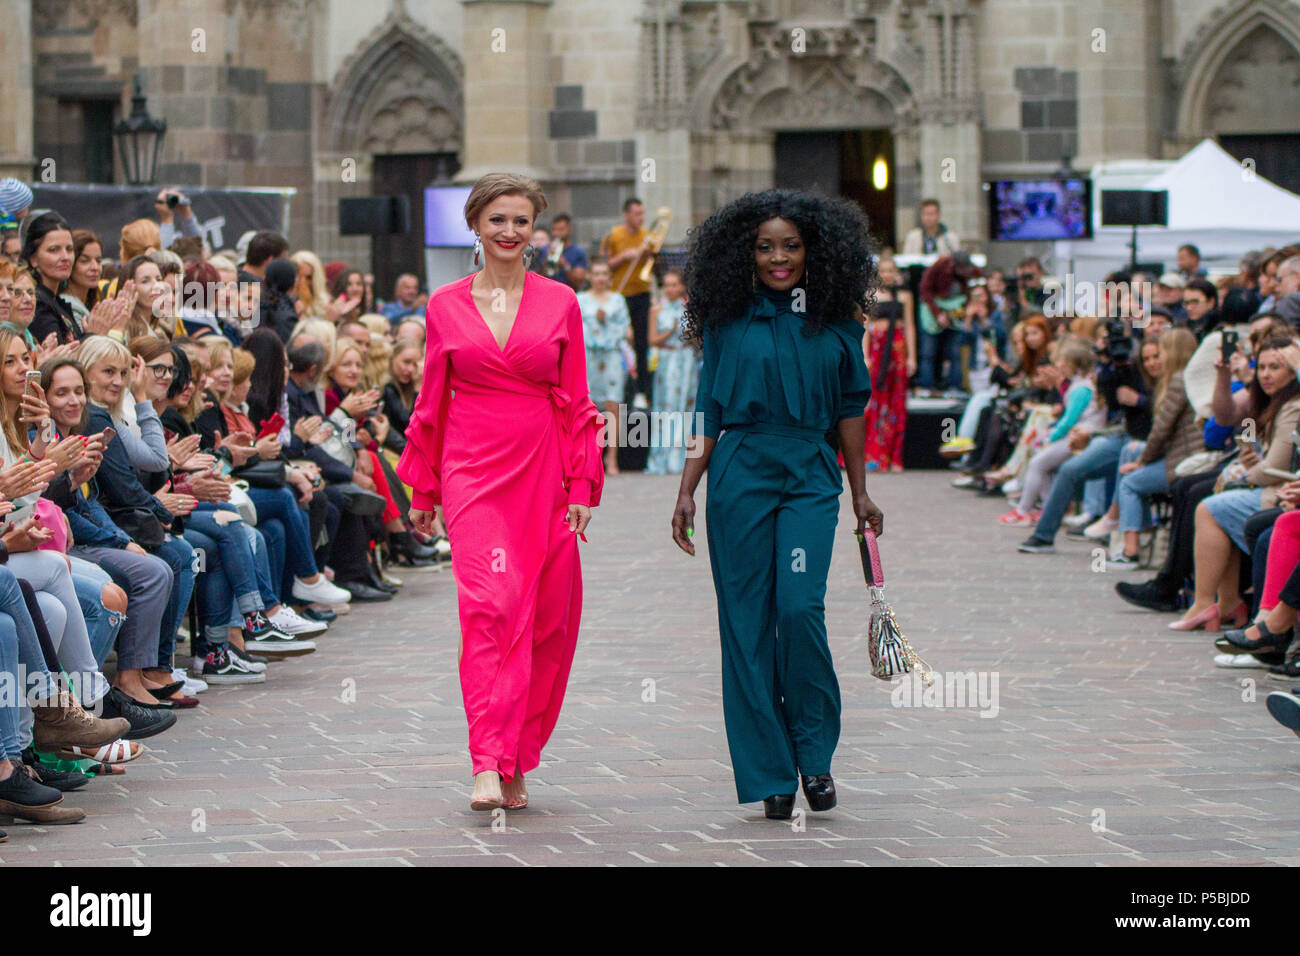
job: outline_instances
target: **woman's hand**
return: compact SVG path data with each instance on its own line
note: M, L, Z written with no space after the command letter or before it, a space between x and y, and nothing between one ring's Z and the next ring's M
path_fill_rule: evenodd
M276 437L273 435L262 438L255 443L254 447L258 456L262 460L273 460L279 458L281 451L281 445Z
M588 506L579 504L569 504L567 519L571 533L581 534L590 522L592 512Z
M1232 375L1240 381L1248 382L1252 376L1253 372L1251 368L1249 358L1242 352L1236 350L1230 358L1228 365Z
M408 517L415 529L421 533L430 536L434 535L434 526L436 518L436 505L434 512L415 508L411 508L408 513Z
M174 469L187 470L186 466L196 454L202 437L196 433L188 436L174 438L167 443L167 450ZM210 462L207 467L211 467Z
M349 416L354 418L367 412L376 407L380 400L380 392L376 389L370 389L363 392L359 391L352 392L341 401L340 405Z
M861 536L869 524L877 537L883 536L883 513L874 503L867 494L864 492L853 497L854 512L857 518L856 533Z
M142 555L147 555L148 552L141 546L132 540L122 550L135 554Z
M1119 386L1116 391L1117 401L1122 405L1133 407L1137 405L1141 395L1135 390L1128 386Z
M1138 462L1132 461L1133 462L1128 462L1119 466L1118 473L1124 475L1129 474L1137 470L1139 466Z
M222 478L214 474L210 470L192 473L187 476L189 486L197 500L212 503L228 501L230 497L230 484Z
M37 550L40 545L50 540L53 535L52 530L43 527L38 516L33 516L0 536L7 549L11 553L27 552Z
M149 389L152 372L148 369L142 356L136 355L132 357L129 381L130 389L137 404L149 400Z
M354 311L361 304L361 296L349 299L344 292L334 300L327 303L325 309L327 319L336 325L340 318Z
M54 476L57 466L51 462L35 462L28 460L21 460L0 471L0 494L11 500L16 500L31 494L44 491L48 486L49 480Z
M243 465L257 453L253 443L253 436L248 431L237 431L225 436L218 435L215 442L216 447L229 449L232 457L232 465L237 468Z
M386 439L390 430L389 422L386 416L380 413L370 416L370 425L376 442L382 444Z
M695 505L692 496L682 492L678 498L671 524L673 540L681 549L690 555L695 556L695 547L691 539L694 533L694 527Z
M368 477L373 474L374 463L369 453L362 452L357 455L356 470Z
M329 437L331 430L319 416L306 416L299 419L292 429L293 434L305 443L312 444L319 444Z
M189 514L198 503L194 496L178 494L171 491L172 483L168 481L154 496L167 511L176 516L183 516Z
M303 471L295 467L287 467L286 472L286 481L297 490L300 503L306 504L313 498L315 491L311 481Z
M19 421L29 426L39 427L50 418L50 413L43 388L35 381L25 386L19 405L20 414Z
M1244 469L1248 470L1258 464L1261 459L1255 452L1252 446L1241 442L1240 447L1240 453L1238 457L1238 463L1242 465Z
M56 474L70 468L79 463L86 453L86 445L83 441L82 436L72 435L47 448L43 460L53 462L56 467Z
M375 484L369 475L358 469L353 472L352 481L365 490L370 491L375 491Z
M200 452L192 455L179 463L178 470L187 471L210 471L218 466L218 459L210 453Z

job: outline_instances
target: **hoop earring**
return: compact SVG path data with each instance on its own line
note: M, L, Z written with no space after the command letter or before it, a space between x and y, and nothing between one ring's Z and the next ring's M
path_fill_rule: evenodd
M477 233L473 249L473 262L476 267L480 265L480 258L483 248L481 238Z

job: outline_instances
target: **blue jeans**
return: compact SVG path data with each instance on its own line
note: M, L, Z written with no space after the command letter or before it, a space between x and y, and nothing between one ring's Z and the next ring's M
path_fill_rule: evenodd
M1069 504L1080 493L1086 481L1113 475L1118 464L1123 447L1131 439L1122 434L1094 437L1086 448L1066 461L1058 470L1046 503L1034 532L1034 537L1044 541L1053 541Z
M195 578L193 566L194 560L194 551L184 539L169 533L154 553L168 564L173 573L173 585L170 591L158 635L158 667L171 670L177 632L182 615L187 611L194 588Z
M255 574L259 593L265 608L275 607L281 603L272 582L269 557L269 544L260 529L244 524L244 533L253 552ZM242 626L243 619L238 607L232 603L230 610L230 627Z
M934 388L936 359L940 354L949 364L945 387L949 389L960 389L962 385L962 373L960 353L962 333L950 328L933 335L918 329L919 353L917 377L918 388L930 389Z
M0 680L8 681L13 690L12 694L6 693L0 701L0 750L5 758L21 762L22 746L19 729L19 717L25 693L25 687L20 675L17 624L8 613L0 612Z
M228 641L228 622L232 605L237 609L241 622L243 615L264 609L255 578L253 553L244 532L245 524L241 519L223 526L220 541L188 525L183 534L192 547L203 552L202 572L197 582L198 612L203 634L194 636L192 650L195 657L204 657L215 647L224 647Z
M1152 523L1148 503L1151 496L1168 490L1164 458L1137 469L1121 477L1117 491L1119 507L1119 531L1139 531L1151 527Z
M309 517L300 505L294 492L289 486L278 489L249 488L248 494L257 509L259 529L265 520L276 520L284 526L285 556L281 563L284 569L283 574L275 574L276 564L272 563L273 580L280 581L283 575L291 574L299 579L313 577L318 571L312 549Z
M25 740L30 741L32 714L27 705L29 700L48 700L56 695L58 688L56 678L48 669L36 630L16 578L8 568L0 565L0 630L0 642L6 645L0 652L5 680L12 674L15 694L11 704L0 708L0 744L9 758L21 753ZM11 632L13 637L13 660L7 657L8 636Z

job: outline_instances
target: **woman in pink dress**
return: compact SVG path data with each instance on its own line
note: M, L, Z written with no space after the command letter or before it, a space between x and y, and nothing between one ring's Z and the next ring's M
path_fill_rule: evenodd
M490 174L477 181L464 207L467 224L476 233L475 262L483 255L484 269L437 289L429 299L426 317L427 339L423 379L397 473L413 489L411 519L419 530L431 534L435 509L440 509L452 550L461 625L460 672L474 778L471 809L520 808L527 804L523 775L539 765L540 754L557 721L576 644L583 598L578 543L603 490L602 441L604 419L589 396L581 313L572 287L529 270L526 255L534 222L548 204L535 180L509 174Z

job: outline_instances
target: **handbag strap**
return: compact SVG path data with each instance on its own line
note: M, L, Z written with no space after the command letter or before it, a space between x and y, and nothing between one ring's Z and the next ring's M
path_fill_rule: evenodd
M866 582L869 586L878 587L884 587L884 577L875 532L868 526L862 535L858 536L860 553Z

